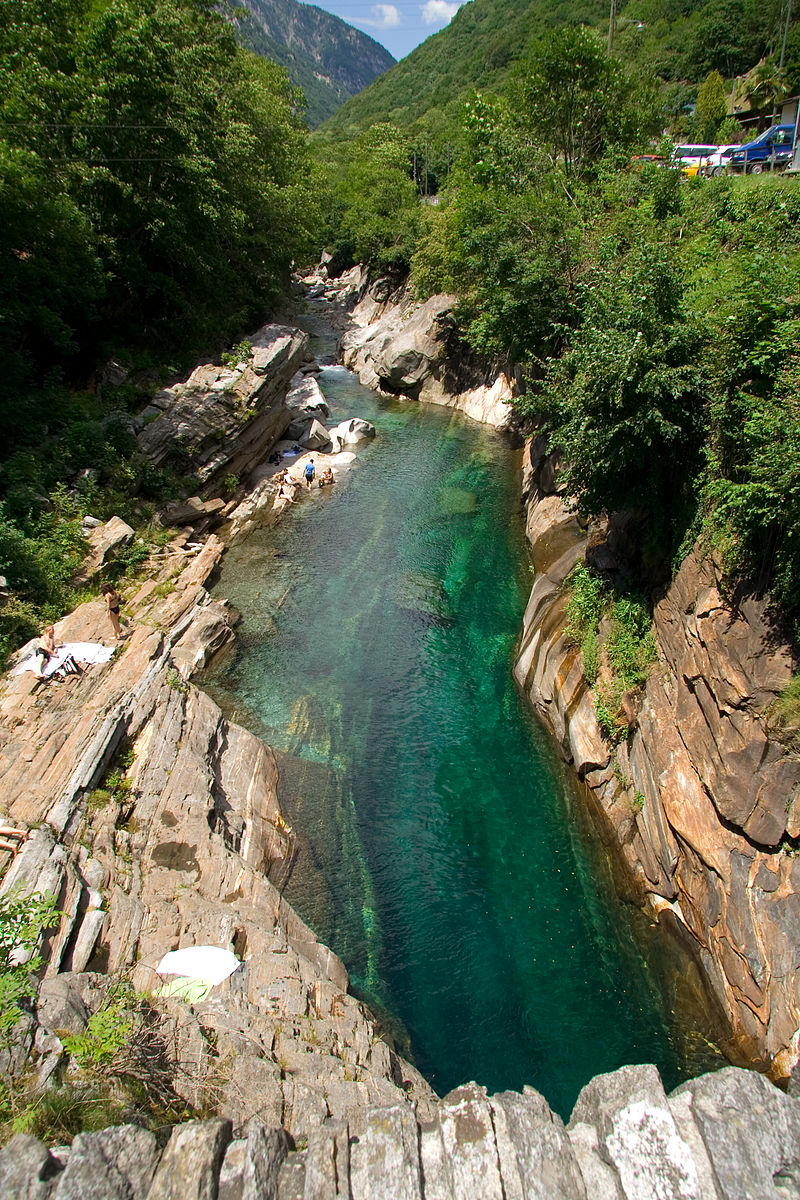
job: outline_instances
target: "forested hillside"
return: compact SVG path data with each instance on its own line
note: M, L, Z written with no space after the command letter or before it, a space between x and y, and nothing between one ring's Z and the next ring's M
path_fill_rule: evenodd
M291 82L304 91L306 120L313 129L328 117L346 100L360 91L393 65L395 61L386 49L367 35L314 5L292 0L238 0L233 16L238 35L245 46L286 68Z
M0 0L0 355L3 365L0 423L3 451L0 479L0 570L12 592L12 602L0 611L0 643L7 645L35 631L41 615L57 616L66 603L66 585L81 551L77 528L82 511L108 517L116 510L136 518L151 500L180 485L137 459L129 416L158 378L209 345L218 347L264 315L271 301L285 290L291 260L308 252L314 220L304 128L296 113L299 101L283 69L238 47L231 27L207 0ZM131 375L124 387L106 387L103 364L116 355Z
M584 25L608 36L609 4L597 0L473 0L461 7L447 27L424 42L385 75L337 111L322 131L331 137L352 136L377 122L390 121L403 128L425 117L438 120L473 88L490 91L502 86L512 65L524 56L529 41L561 27ZM713 69L725 76L743 74L780 45L783 7L780 0L619 0L614 50L629 65L677 85L684 81L696 85ZM787 86L796 92L800 86L800 23L791 26L786 63ZM673 103L680 104L693 95L692 87L675 86Z
M551 446L560 446L571 491L585 516L628 509L639 523L628 578L652 600L698 537L717 551L730 572L731 587L770 588L784 614L800 617L800 193L795 179L764 177L685 180L678 169L630 162L634 152L651 148L665 127L664 84L653 72L607 53L606 38L569 25L532 39L493 94L474 91L447 112L445 141L431 114L402 128L385 121L356 136L339 160L324 144L317 149L329 169L328 242L339 262L366 261L400 279L408 272L420 296L454 292L461 335L472 349L516 368L523 381L515 406L523 426L548 434ZM711 137L728 129L725 108L700 104L689 126ZM420 197L438 188L437 204L420 204Z

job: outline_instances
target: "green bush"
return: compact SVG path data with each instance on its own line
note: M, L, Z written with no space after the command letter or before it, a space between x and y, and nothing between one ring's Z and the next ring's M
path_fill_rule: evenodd
M569 590L570 596L567 606L567 621L566 632L568 637L577 644L582 644L589 634L595 634L608 602L608 592L600 577L592 573L582 561L574 567L565 581L565 587Z
M641 686L646 682L650 669L657 656L650 612L644 600L635 596L626 596L617 600L612 607L610 628L605 640L605 649L610 667L614 675L620 678L626 691Z
M770 722L781 738L794 747L800 749L800 673L796 673L792 678L788 685L784 688L772 706L770 714Z
M0 1044L6 1044L22 1014L26 1002L31 1000L36 990L35 976L41 965L39 946L42 934L58 925L62 915L55 907L55 897L24 893L20 890L15 890L0 898Z

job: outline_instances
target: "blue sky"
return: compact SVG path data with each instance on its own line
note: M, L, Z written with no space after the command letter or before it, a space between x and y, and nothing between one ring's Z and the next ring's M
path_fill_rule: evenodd
M426 38L447 25L463 0L385 0L375 3L370 0L315 0L316 5L338 16L384 45L395 58L400 59Z

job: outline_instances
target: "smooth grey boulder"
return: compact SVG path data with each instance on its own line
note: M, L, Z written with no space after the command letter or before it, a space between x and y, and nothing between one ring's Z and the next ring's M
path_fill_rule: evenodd
M362 1131L350 1147L350 1184L352 1200L420 1200L423 1194L420 1173L420 1157L417 1125L413 1110L397 1105L370 1111Z
M654 1065L623 1067L614 1072L595 1077L580 1093L570 1121L570 1128L581 1123L596 1126L600 1156L615 1168L625 1200L709 1200L703 1194L698 1169L689 1147L680 1134L670 1110L659 1074Z
M709 1153L720 1195L726 1200L796 1200L800 1195L800 1103L783 1093L761 1074L734 1067L729 1067L683 1084L673 1093L673 1097L690 1096L692 1115Z
M586 1189L575 1154L561 1118L552 1111L543 1096L532 1088L526 1087L522 1096L512 1092L501 1093L492 1098L491 1103L505 1192L505 1200L514 1200L518 1194L522 1200L586 1200Z
M85 1030L89 1015L83 996L87 981L86 976L81 974L65 973L43 979L40 986L36 1006L36 1013L39 1024L48 1030L65 1031L71 1034L80 1034Z
M149 1131L132 1125L107 1128L101 1132L78 1134L73 1141L69 1159L53 1194L54 1200L146 1200L159 1158L159 1151L155 1136Z
M355 445L364 440L374 438L376 433L375 427L369 422L360 418L352 418L338 424L328 431L329 438L332 444L334 453L340 452L343 447L349 445Z
M5 1200L46 1200L51 1192L53 1181L60 1169L59 1163L55 1160L46 1146L36 1138L28 1135L16 1134L0 1152L0 1196Z
M226 1148L231 1139L231 1122L226 1120L192 1121L174 1129L164 1152L147 1196L147 1200L216 1200L218 1176Z

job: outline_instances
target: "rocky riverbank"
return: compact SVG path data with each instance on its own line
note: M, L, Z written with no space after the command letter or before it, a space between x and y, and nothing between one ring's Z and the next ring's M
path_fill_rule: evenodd
M339 307L339 324L343 331L341 350L343 364L353 370L361 383L380 393L450 407L482 423L502 429L509 425L512 382L503 371L479 361L458 338L453 312L454 296L437 295L420 304L407 283L398 285L385 277L373 280L363 268L357 267L342 277L330 279L324 263L302 281L310 297L324 298Z
M536 571L514 674L585 785L636 895L662 923L678 932L692 951L731 1028L735 1054L769 1069L776 1078L787 1075L797 1060L800 1019L797 972L800 943L800 870L795 852L800 761L769 729L769 706L792 676L792 653L775 630L765 599L727 596L713 557L690 553L654 613L658 659L632 717L629 737L614 748L601 734L592 692L585 679L581 654L566 634L565 578L582 557L609 574L619 569L612 528L581 528L558 485L557 462L536 439L526 450L525 490L528 534Z
M281 886L291 868L294 839L277 802L277 767L270 749L223 714L190 680L232 636L237 614L205 591L232 530L243 530L243 483L231 502L215 496L215 484L235 470L247 481L262 471L258 503L244 504L246 521L275 511L277 465L265 462L294 421L293 436L311 433L332 451L369 434L363 430L326 431L313 387L297 370L308 361L307 339L300 331L269 325L253 337L253 359L235 368L199 367L186 382L159 394L141 424L140 443L159 462L176 451L197 476L201 495L165 511L164 522L185 527L149 561L146 580L123 596L127 635L112 659L56 681L42 682L30 671L7 678L0 690L0 770L4 824L16 830L16 840L0 851L1 895L21 889L54 896L63 917L46 945L46 967L35 1010L21 1025L8 1071L57 1087L69 1066L62 1037L81 1033L104 993L103 977L123 977L150 994L162 983L154 969L167 950L204 943L234 950L243 966L201 1002L154 999L175 1092L200 1111L209 1106L239 1129L254 1115L303 1138L326 1117L346 1119L367 1104L433 1102L433 1093L423 1078L379 1037L370 1014L349 994L347 971L281 897ZM102 601L84 603L56 625L56 642L97 642L110 633ZM91 574L134 532L116 520L95 531Z
M489 1096L473 1083L452 1091L425 1120L410 1105L368 1106L345 1121L327 1121L312 1130L306 1146L299 1148L283 1128L254 1119L234 1138L230 1121L215 1119L177 1125L164 1148L150 1131L129 1125L77 1136L71 1145L50 1150L35 1138L18 1134L0 1154L0 1190L10 1200L82 1200L89 1197L111 1200L341 1200L654 1200L777 1200L795 1194L800 1140L800 1101L784 1095L758 1074L731 1068L689 1082L667 1096L654 1066L629 1066L594 1079L581 1091L567 1127L533 1088Z

